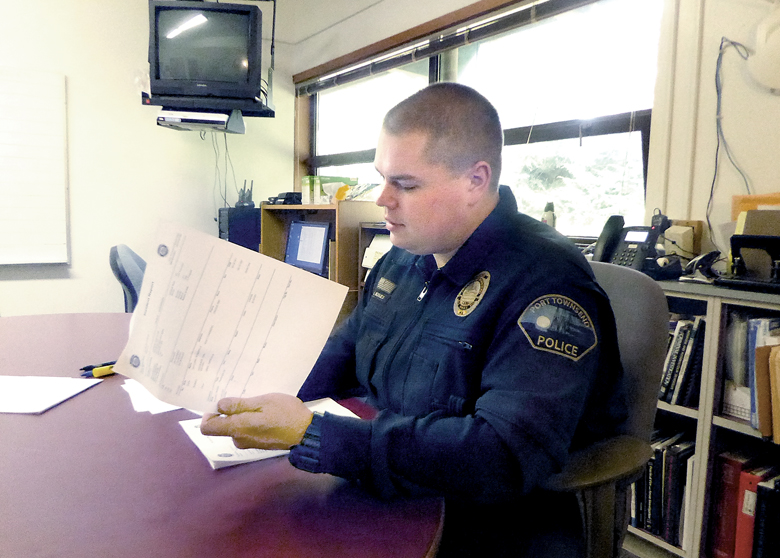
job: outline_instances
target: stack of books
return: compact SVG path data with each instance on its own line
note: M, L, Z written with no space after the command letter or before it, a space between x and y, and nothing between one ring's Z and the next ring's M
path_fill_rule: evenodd
M688 488L692 482L695 459L695 444L691 436L683 432L659 432L654 433L652 445L654 455L648 463L644 477L634 483L632 487L631 524L635 527L646 531L664 539L668 543L685 549L690 548L692 540L692 528L690 515L693 511Z
M776 528L780 521L780 463L762 458L756 455L743 452L725 451L717 456L714 473L715 497L710 511L713 528L710 544L710 555L714 558L765 558L776 555L780 539L780 531Z
M659 400L675 405L697 408L698 404L704 346L705 326L705 319L701 316L697 316L690 319L678 319L670 321L669 340L659 394Z
M726 375L724 384L722 414L727 417L739 419L747 422L765 438L773 438L775 443L780 443L780 318L771 317L744 318L736 316L731 318L727 332Z

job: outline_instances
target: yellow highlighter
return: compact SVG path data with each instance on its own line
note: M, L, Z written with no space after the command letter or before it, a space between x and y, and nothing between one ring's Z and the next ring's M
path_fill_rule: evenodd
M93 377L96 378L102 377L114 374L113 369L113 365L104 366L93 368L91 372Z

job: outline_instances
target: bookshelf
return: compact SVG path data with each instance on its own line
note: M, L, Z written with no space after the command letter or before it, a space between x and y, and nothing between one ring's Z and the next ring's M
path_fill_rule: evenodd
M684 550L645 530L630 526L624 545L625 550L643 558L677 556L683 558L710 557L714 522L722 513L716 496L719 483L716 464L719 454L725 451L748 450L755 453L766 453L770 461L780 464L780 447L751 426L748 421L731 417L722 412L722 404L727 363L730 356L727 341L727 325L734 312L750 317L780 316L780 295L730 289L702 284L661 281L672 314L703 317L706 322L698 404L685 407L659 401L656 422L658 427L672 425L695 435L696 450L691 483L687 488L690 492L691 532L688 547Z
M260 253L280 260L284 259L289 226L292 221L306 221L327 222L331 224L329 256L329 278L348 287L349 291L339 317L339 322L356 306L358 297L359 279L358 267L359 263L358 239L361 222L381 220L384 210L371 201L357 201L349 200L330 205L285 205L265 204L261 205L261 236Z
M364 222L360 223L358 243L358 258L357 263L358 283L358 300L362 299L363 290L367 274L369 270L363 266L363 258L366 249L376 235L389 235L384 222Z

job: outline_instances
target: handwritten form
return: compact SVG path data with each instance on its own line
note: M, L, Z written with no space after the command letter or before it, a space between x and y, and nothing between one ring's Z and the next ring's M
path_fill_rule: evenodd
M138 303L131 320L129 341L114 367L114 371L136 380L162 401L201 412L216 412L218 399L228 396L248 397L273 392L296 394L315 362L333 326L347 292L347 287L207 234L166 222L157 232L157 253L147 264Z

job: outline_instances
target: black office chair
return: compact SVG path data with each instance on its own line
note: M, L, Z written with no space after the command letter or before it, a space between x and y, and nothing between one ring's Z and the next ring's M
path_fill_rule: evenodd
M621 359L624 370L629 413L628 434L603 441L572 455L564 470L550 479L546 486L548 490L576 493L580 502L587 558L609 558L619 556L630 516L630 485L641 476L651 455L650 440L653 427L668 335L668 305L661 287L647 275L625 267L601 262L591 262L596 278L609 297L616 321Z
M132 313L137 304L145 270L146 262L126 245L121 244L110 248L110 265L113 273L122 286L125 304L125 312Z

